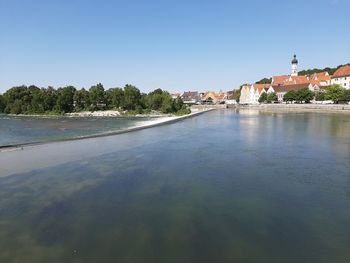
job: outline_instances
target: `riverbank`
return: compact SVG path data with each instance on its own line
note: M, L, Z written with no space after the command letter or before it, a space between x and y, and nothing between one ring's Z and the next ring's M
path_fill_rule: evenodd
M23 150L25 147L45 144L57 142L68 141L81 140L85 139L103 137L116 135L144 129L167 124L179 121L184 119L193 117L200 114L201 114L209 111L213 109L207 109L209 110L198 111L194 111L190 114L181 116L168 115L154 116L153 114L154 119L138 122L137 126L127 128L120 130L106 132L97 134L78 136L72 138L60 139L55 139L48 141L39 141L24 143L15 144L0 146L0 152L19 150ZM142 117L146 117L143 114Z
M341 113L350 114L350 105L334 104L329 104L325 105L319 104L260 104L258 105L239 105L235 107L238 109L255 109L268 112L311 112L332 113Z

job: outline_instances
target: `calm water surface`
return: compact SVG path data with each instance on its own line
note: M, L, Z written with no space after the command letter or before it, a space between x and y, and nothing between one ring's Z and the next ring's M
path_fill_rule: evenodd
M146 117L142 118L126 118L108 117L104 118L100 117L94 118L90 117L84 118L80 117L76 118L72 117L42 117L16 116L0 115L0 146L15 145L29 143L54 141L82 137L90 136L118 131L128 128L136 126L143 122L147 121L151 119Z
M350 262L350 115L300 113L271 114L254 111L237 112L228 110L212 112L173 124L116 136L128 146L122 150L116 149L111 153L43 169L33 164L34 171L0 178L0 262L203 262ZM145 143L133 145L136 139Z

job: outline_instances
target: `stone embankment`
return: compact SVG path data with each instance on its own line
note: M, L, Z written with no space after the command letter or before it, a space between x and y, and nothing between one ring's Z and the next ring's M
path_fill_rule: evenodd
M219 104L217 105L192 105L191 107L191 111L195 111L193 112L199 111L203 111L215 109L226 109L227 107L227 105L225 104Z
M261 104L257 105L238 105L237 108L240 109L256 109L268 111L281 111L302 112L308 111L313 112L337 112L350 113L350 105L348 104Z

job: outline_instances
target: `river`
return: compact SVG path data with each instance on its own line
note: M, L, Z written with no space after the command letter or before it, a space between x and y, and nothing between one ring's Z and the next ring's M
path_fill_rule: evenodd
M5 176L0 178L0 262L177 262L279 262L333 262L350 262L350 117L344 114L304 113L264 113L257 110L217 110L171 124L114 136L26 147L21 150L0 153L0 166Z

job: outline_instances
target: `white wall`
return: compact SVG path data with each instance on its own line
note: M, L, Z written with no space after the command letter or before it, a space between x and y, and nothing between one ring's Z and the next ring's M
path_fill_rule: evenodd
M338 77L332 78L331 83L332 84L337 84L343 87L343 88L350 89L350 76L345 76L347 77Z

